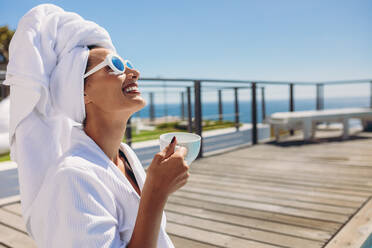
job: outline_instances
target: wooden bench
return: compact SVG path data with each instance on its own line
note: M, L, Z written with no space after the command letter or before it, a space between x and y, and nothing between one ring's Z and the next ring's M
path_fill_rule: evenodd
M280 136L280 130L295 130L302 129L305 142L315 137L316 126L318 122L338 122L342 123L343 127L343 131L342 138L347 140L349 133L349 119L360 119L365 126L368 120L372 120L372 108L344 108L342 109L335 109L321 110L307 111L285 112L278 112L271 115L268 119L268 123L273 127L276 140L278 143Z

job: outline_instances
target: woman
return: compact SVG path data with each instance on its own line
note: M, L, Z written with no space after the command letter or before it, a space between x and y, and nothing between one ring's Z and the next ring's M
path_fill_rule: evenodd
M174 150L177 142L175 138L164 150L156 154L146 173L136 155L130 147L121 141L124 135L127 121L131 115L145 106L145 102L139 91L137 82L140 73L116 54L108 34L95 24L88 23L75 14L67 13L53 5L38 5L22 18L11 46L11 55L7 73L6 84L11 85L11 102L13 106L10 135L12 160L17 161L20 177L22 207L27 230L40 248L74 247L174 247L165 230L166 219L164 207L169 195L186 184L189 173L184 158L187 151L183 148ZM30 42L35 56L40 56L39 60L26 56L16 56L20 46L26 47ZM56 166L49 165L44 175L42 170L60 150L64 151L55 162ZM40 84L35 76L38 73L48 79L49 87L45 87L45 81ZM35 187L36 176L40 171L43 175L40 186ZM34 87L39 87L37 91L38 97L29 97L36 92L30 90L29 84L32 81ZM17 112L18 105L28 107L30 112ZM74 126L67 125L65 115L74 121ZM33 36L22 37L23 33L40 35L37 39ZM64 146L59 146L62 139L68 140ZM50 100L47 94L44 90L50 90ZM18 96L23 96L22 101L16 100ZM40 66L32 68L40 60ZM38 147L35 143L44 145ZM45 42L33 43L40 40Z
M136 183L136 179L130 177L130 165L126 163L124 158L119 159L118 148L124 135L127 121L131 115L145 106L145 102L137 88L138 71L127 67L124 75L110 75L111 69L107 66L85 78L85 94L84 99L86 108L87 116L86 124L84 130L101 148L105 153L118 167L128 179L136 191L141 197L136 223L130 244L134 247L152 247L150 244L155 244L157 239L161 216L167 197L173 192L185 184L188 176L188 168L183 159L185 152L184 148L175 152L174 151L176 140L163 152L157 154L149 167L147 177L143 188L142 193ZM93 48L90 52L87 68L87 72L104 60L107 55L110 54L110 50L102 48Z

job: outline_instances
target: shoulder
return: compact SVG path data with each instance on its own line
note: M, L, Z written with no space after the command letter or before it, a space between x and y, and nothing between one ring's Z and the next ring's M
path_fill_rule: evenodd
M97 174L86 165L82 164L85 162L84 159L78 158L72 158L68 157L63 161L59 165L58 167L55 171L53 175L54 179L59 178L66 180L70 178L74 179L79 178L88 178L92 180L98 180Z
M81 166L62 166L57 169L50 178L51 180L50 191L54 197L51 198L62 200L63 204L74 205L87 204L94 205L99 203L110 209L110 212L114 212L115 200L114 194L110 189L98 176L94 171ZM93 203L89 202L94 199Z
M109 173L108 166L104 167L102 164L98 164L83 157L79 156L66 156L60 163L57 168L53 176L55 181L67 182L71 183L74 179L74 184L78 183L82 185L90 185L97 188L104 189L108 187L105 184L106 178L110 178L110 181L113 176Z
M76 176L88 176L92 177L96 179L103 179L103 177L109 176L109 164L98 156L97 156L92 152L84 150L78 149L73 149L63 155L60 159L57 164L57 170L59 174L68 174L70 173Z
M91 168L94 163L86 158L85 157L74 154L66 154L60 161L58 165L58 169L61 170L65 170L70 171L67 169L70 169L72 171L85 171L90 172L92 171Z
M103 168L99 171L100 166L89 160L83 157L69 154L66 154L60 161L58 165L55 169L50 176L53 183L61 185L66 185L69 187L74 187L87 188L99 190L104 190L109 191L106 185L104 184L103 179L107 173Z
M81 187L79 188L91 188L104 189L106 188L101 181L97 174L92 170L85 166L73 166L66 161L60 165L51 176L52 182L60 187L61 186L65 186L68 188L76 187L75 188Z
M50 183L45 188L45 192L37 203L34 207L31 222L32 229L35 237L41 241L49 244L53 243L55 245L45 245L45 247L56 247L63 244L67 247L82 247L91 242L90 247L108 247L107 242L114 240L119 241L116 237L116 228L118 225L118 213L114 198L111 193L95 174L89 170L85 170L81 167L72 167L68 166L59 168L52 174Z

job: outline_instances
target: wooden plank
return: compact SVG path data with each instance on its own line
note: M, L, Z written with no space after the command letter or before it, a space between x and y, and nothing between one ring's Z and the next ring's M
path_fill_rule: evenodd
M336 182L341 182L345 181L348 182L348 179L352 179L351 183L355 185L349 183L348 187L367 192L367 193L371 193L372 189L371 185L372 181L370 178L362 179L362 183L366 183L363 185L356 185L358 179L357 177L353 178L351 174L347 176L340 176L341 169L327 170L324 166L324 172L320 169L314 170L310 170L311 165L303 165L297 164L296 167L292 166L288 167L277 164L280 162L275 162L271 161L267 163L256 163L256 161L251 161L249 166L245 164L241 163L238 165L236 165L236 161L227 161L230 159L221 158L220 162L209 162L205 164L198 166L198 168L190 171L191 172L198 172L199 170L204 171L213 166L213 171L217 171L221 172L224 171L231 174L240 174L249 177L250 173L257 173L258 175L262 174L266 172L271 172L276 174L286 176L284 175L291 176L293 172L294 175L299 174L303 176L312 177L319 177L319 181L327 175L329 175L331 180L332 179L337 176L338 177ZM356 176L363 174L366 176L372 176L372 173L358 172Z
M328 182L336 182L334 183L344 182L348 185L355 186L371 186L372 179L368 178L364 178L354 177L350 175L340 176L342 175L334 175L330 173L326 175L321 173L318 173L322 171L316 170L314 174L304 174L300 164L297 164L296 170L291 170L289 174L287 170L283 170L281 166L276 164L282 162L276 162L270 161L271 166L265 166L267 165L259 166L263 163L260 161L256 162L256 160L250 160L250 165L240 162L239 164L234 161L229 163L228 166L224 163L213 163L213 169L225 170L227 172L236 174L236 170L243 170L247 172L256 173L268 173L268 175L285 177L285 176L289 177L298 175L307 180L311 180L317 182L324 182L326 178L331 181ZM211 166L213 162L207 162L202 164L194 167L191 167L190 171L194 171L205 170Z
M352 146L338 146L334 144L330 145L329 144L325 145L317 145L313 147L307 147L304 149L300 147L281 147L277 148L273 147L269 149L273 152L273 157L278 156L281 151L284 154L293 154L289 158L301 159L308 160L309 157L314 156L318 157L331 158L330 160L326 160L326 162L333 162L331 161L339 162L355 160L356 161L366 162L369 158L372 155L367 152L372 148L368 148L367 144L361 144L357 147L353 148ZM262 153L266 147L257 148L258 153ZM294 154L292 153L297 150L300 150L304 152L300 154ZM253 155L251 151L244 154L240 152L239 155ZM301 158L302 154L305 155Z
M228 187L234 187L238 188L239 187L243 189L257 190L258 193L262 191L267 192L274 192L275 194L280 193L284 193L303 196L306 197L314 197L312 196L323 198L328 198L332 199L337 200L351 201L355 203L359 203L359 207L365 198L358 196L358 197L347 195L323 192L319 192L301 189L293 188L275 187L263 185L253 184L244 184L236 182L218 180L217 178L213 179L206 179L198 180L193 174L189 178L190 182L194 183L198 182L199 183L204 182L202 183L217 184L217 183Z
M0 207L11 203L19 202L20 200L20 195L16 195L14 196L7 197L3 198L0 198Z
M255 155L257 159L291 161L295 160L297 162L308 162L314 164L314 157L320 157L321 161L318 161L319 166L324 166L325 160L322 156L318 156L318 152L320 153L321 149L325 152L329 153L327 147L328 147L334 147L334 143L332 146L326 145L328 146L319 148L316 152L311 152L309 146L303 147L289 148L276 148L276 146L261 145L253 147L249 149L240 150L230 153L233 157L249 159L247 158L254 158ZM348 147L342 152L335 152L330 156L324 156L324 158L329 158L332 162L332 160L336 160L336 162L347 163L351 161L356 162L349 156L345 156L345 154L351 154ZM352 164L357 167L364 168L357 163ZM312 155L312 158L307 158L307 153ZM368 150L363 153L369 155ZM270 156L266 156L268 151L270 152ZM301 153L296 153L296 151L301 151ZM369 159L364 162L369 163ZM332 166L338 166L336 164Z
M338 147L332 146L326 145L328 146L317 146L313 148L309 147L302 149L302 154L294 154L293 151L286 148L276 149L270 149L271 151L270 156L277 158L279 157L281 158L285 156L288 159L293 159L297 161L308 161L311 159L319 159L324 162L329 163L333 162L338 163L346 162L347 163L351 161L360 162L367 162L372 159L372 155L368 153L368 149L364 146L362 147L365 148L361 150L359 146L358 149L350 149L350 147ZM258 156L263 158L263 151L268 149L266 148L262 149L256 148L251 151L245 152L237 152L236 155L241 156ZM298 146L295 150L299 150ZM282 154L284 156L279 156Z
M227 170L221 166L218 167L216 166L213 171L209 170L204 167L198 167L196 170L193 166L190 170L190 173L203 174L209 173L213 174L218 173L223 173L224 175L238 177L243 177L257 175L257 176L264 175L270 178L279 179L298 181L312 182L316 183L341 184L346 187L350 186L355 187L364 188L372 187L372 179L360 180L348 178L333 177L329 175L324 175L320 176L311 174L307 174L296 172L291 172L291 173L264 168L256 168L248 167L243 165L246 172L247 173L243 174L238 173L233 169L236 167L231 167Z
M1 242L7 246L14 248L26 248L24 247L31 248L36 248L36 245L34 241L27 235L21 232L17 231L2 224L0 224L0 232Z
M358 212L331 240L325 247L328 248L361 248L363 243L368 237L372 232L372 197L368 201Z
M279 245L289 247L304 247L302 248L321 247L324 242L310 240L297 237L289 235L281 234L275 233L277 232L265 231L251 228L243 227L239 225L234 225L222 222L205 219L201 219L196 217L176 213L172 212L168 212L167 216L167 220L173 223L177 223L181 225L185 225L189 227L194 227L198 229L202 229L207 231L229 235L240 238L259 242L268 243L275 245Z
M5 246L5 244L3 244L0 240L0 248L9 248L9 246Z
M370 187L361 187L347 186L348 185L337 187L337 184L325 183L315 183L304 181L299 181L288 179L279 179L271 178L269 174L266 178L264 172L259 175L253 175L245 176L250 173L242 170L236 170L233 172L224 172L221 170L215 169L214 172L202 171L194 171L190 172L191 177L195 175L195 178L207 178L212 180L217 178L226 181L239 182L243 184L254 182L266 183L273 184L279 184L287 187L310 188L314 188L319 190L317 191L327 191L335 193L361 196L363 200L364 198L372 194L372 190L366 189ZM234 173L240 173L240 176L239 176ZM338 183L342 185L342 182ZM222 176L221 173L224 173Z
M343 199L334 199L330 198L311 195L308 196L299 194L292 194L284 192L278 191L259 190L251 189L248 187L237 187L229 183L223 182L215 182L214 185L209 182L205 182L204 180L196 180L192 177L189 177L189 181L186 187L210 188L235 192L239 192L247 194L254 196L263 196L270 197L274 199L278 198L279 199L286 199L303 202L308 202L319 203L337 206L343 206L351 208L357 208L361 206L362 201L358 202L354 201L350 201Z
M262 159L256 158L242 157L238 157L233 154L229 156L225 156L208 158L198 167L214 167L219 166L226 169L235 166L243 165L256 168L263 168L276 170L281 171L287 171L315 173L319 174L328 173L334 176L336 175L341 177L358 179L359 177L368 179L372 174L372 168L367 168L365 167L362 169L351 166L340 167L342 165L332 165L321 163L308 162L308 163L282 159L273 159L268 156ZM241 161L246 161L245 163ZM266 152L270 152L269 150Z
M314 164L315 167L319 167L323 165L327 167L332 168L338 167L351 170L352 169L357 170L370 171L372 168L360 165L358 165L369 161L366 159L361 161L359 160L355 161L355 168L348 168L350 161L353 161L352 157L348 155L347 151L341 152L333 152L331 151L326 153L322 156L322 152L311 151L306 148L298 148L294 150L290 150L286 148L283 148L279 150L276 150L269 146L264 146L260 151L257 147L253 147L248 150L233 151L229 155L230 158L247 159L260 161L263 160L267 160L302 163L309 163ZM206 158L206 160L214 160L217 158L215 156ZM327 151L327 149L323 147L322 151ZM267 156L268 152L270 152L270 156ZM320 161L316 161L319 157ZM332 162L338 162L336 163L330 163Z
M318 190L318 188L314 188L310 189L307 187L297 187L285 185L271 185L267 183L260 183L260 181L252 181L249 183L243 182L239 182L238 179L234 180L226 177L210 177L210 174L203 177L199 176L193 173L190 177L190 181L205 182L209 182L213 184L215 182L219 182L227 184L231 184L231 187L239 185L243 188L247 188L263 190L269 190L267 191L273 190L279 192L285 192L295 194L310 196L328 197L334 199L346 200L351 201L358 202L361 204L366 197L360 196L355 196L339 192L338 193L325 191L323 190Z
M273 184L271 183L279 184L287 188L301 188L301 189L305 188L324 189L329 189L333 194L334 189L337 189L336 185L329 187L314 186L310 185L306 185L306 183L301 184L293 183L289 180L283 182L272 180L269 177L260 179L262 178L258 177L259 176L247 177L242 176L240 177L226 173L225 175L217 173L211 173L205 172L207 173L191 173L190 179L198 182L202 182L210 180L214 180L214 181L218 180L218 182L224 183L241 184L242 186L257 185L257 182L262 185L266 184ZM352 190L344 189L341 191L339 191L339 195L348 195L352 192L361 192L357 190ZM361 196L358 198L351 196L349 200L353 201L353 199L360 204L366 197ZM364 194L368 195L368 193L362 193ZM344 196L341 198L345 199ZM307 191L309 190L304 190Z
M192 175L191 173L190 179L191 181L191 177L195 178L195 179L199 178L201 180L210 180L226 182L244 185L250 184L254 185L258 185L262 186L279 188L314 192L322 192L330 194L335 194L349 196L352 198L354 196L363 197L367 197L371 195L370 193L358 191L333 188L328 188L316 187L304 185L292 185L288 183L286 184L267 180L263 181L256 179L252 179L248 180L236 178L220 177L213 176L209 175L196 174Z
M372 137L370 136L369 136L365 138L367 139L358 139L339 142L332 142L330 146L330 142L328 142L308 143L302 146L300 145L300 146L295 144L293 145L289 144L290 142L279 144L275 144L273 145L269 144L272 149L275 150L286 149L289 151L300 148L306 147L306 150L317 151L322 149L325 148L325 149L337 151L339 149L350 149L350 151L359 151L361 152L372 149L370 142ZM267 144L262 144L264 145L257 146L257 149L263 148ZM362 135L367 134L366 132ZM341 151L342 152L345 150Z
M168 202L166 206L166 212L168 217L168 212L178 213L183 215L187 215L195 217L202 219L214 220L222 222L254 229L273 232L297 237L314 240L325 242L330 238L333 232L319 230L286 224L274 222L269 219L265 220L258 219L250 217L241 216L237 216L232 214L219 212L193 207L170 203Z
M20 216L22 215L22 213L21 204L18 202L16 203L11 204L1 207L6 210L14 213Z
M317 203L301 202L289 199L283 199L267 197L260 195L255 196L248 194L229 191L222 189L211 189L195 187L189 185L183 188L178 192L185 192L198 193L202 195L221 197L229 201L230 199L235 200L242 200L248 202L254 202L268 204L276 205L286 207L290 207L298 209L312 210L327 213L332 213L344 215L350 215L354 213L356 209L351 208L347 208L340 206L332 206L324 204Z
M26 234L28 234L27 233L24 222L21 216L17 215L13 213L0 208L0 223L8 225L17 230Z
M172 194L168 200L168 203L179 204L186 206L193 207L197 207L201 209L208 210L239 216L254 218L262 220L271 220L272 222L281 223L297 226L333 232L337 230L341 225L340 223L331 222L320 220L300 217L279 213L260 210L244 208L236 206L224 204L217 204L213 202L202 200L200 198L192 199L194 198L179 197Z
M327 164L332 165L343 164L348 164L352 161L357 162L359 168L363 168L362 165L370 160L372 156L365 150L359 149L357 153L353 153L353 150L349 147L341 148L331 147L334 149L330 149L330 146L326 147L317 147L317 149L302 149L302 154L294 154L292 150L284 148L278 150L272 149L272 154L269 155L275 158L280 158L281 153L285 159L290 159L294 160L298 162L321 161ZM257 150L258 152L254 153L250 152L246 153L238 153L237 156L250 156L248 157L257 156L264 159L263 151Z
M288 206L283 206L272 204L254 202L250 202L236 199L224 199L223 197L219 197L210 195L200 194L190 192L186 192L176 191L174 195L182 197L202 200L216 203L217 204L222 204L235 206L240 207L266 211L285 214L288 215L308 218L321 220L339 223L343 223L349 219L347 215L333 213L329 213L311 210L305 209L300 209Z
M357 159L361 158L364 160L371 156L368 152L371 148L368 147L367 143L358 143L358 147L354 147L349 144L347 145L341 146L337 144L332 144L331 146L328 144L317 144L314 146L306 146L306 149L303 149L303 147L295 147L297 146L290 147L270 146L270 150L272 150L274 154L273 155L277 154L278 152L289 153L293 152L295 150L303 150L303 153L306 156L311 154L314 155L319 155L323 156L332 155L344 155L340 157L341 158L353 158ZM262 151L266 149L265 145L255 147L256 151ZM303 154L297 154L298 157ZM250 154L250 150L249 152L244 154ZM334 158L338 160L339 158Z
M270 166L263 165L260 167L261 164L249 166L243 164L237 165L231 162L223 162L219 164L218 163L210 164L212 162L208 162L208 164L198 165L197 169L191 169L189 173L193 172L196 173L200 171L202 172L209 169L211 172L225 172L227 173L248 176L252 173L262 174L264 173L268 173L268 175L279 176L295 177L297 175L308 179L317 178L313 181L323 182L327 179L332 180L328 182L342 183L345 182L347 186L364 186L369 192L371 187L372 183L371 178L363 178L349 175L345 176L340 175L340 173L333 173L333 171L324 172L322 174L321 170L315 171L308 171L300 168L301 166L297 164L297 168L285 168L280 165L276 165L272 161ZM256 163L251 161L252 165ZM213 171L210 170L213 165ZM312 166L310 165L302 165L305 166ZM229 163L227 167L226 163ZM367 174L371 176L371 173Z
M215 248L216 246L199 242L191 239L188 239L170 234L169 235L175 247L180 248Z
M265 243L262 243L250 240L243 239L236 237L228 235L204 230L174 223L169 221L167 224L167 232L173 235L184 237L189 239L193 239L205 243L210 244L216 247L239 248L255 247L256 248L277 248L277 246Z

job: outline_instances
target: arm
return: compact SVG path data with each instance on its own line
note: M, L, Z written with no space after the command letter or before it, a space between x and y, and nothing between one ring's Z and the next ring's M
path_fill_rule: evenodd
M131 239L127 247L129 248L142 247L156 247L158 238L162 215L165 206L166 200L167 200L165 196L160 194L150 187L150 183L145 183L141 195L141 199L139 207L135 226L132 235Z
M147 171L146 181L143 188L135 226L132 235L131 239L127 247L132 248L140 247L143 248L156 248L157 244L159 231L161 223L162 215L168 196L181 187L186 184L187 179L189 175L188 171L188 167L184 160L186 153L185 147L175 151L176 142L173 142L161 152L155 155L155 156Z

